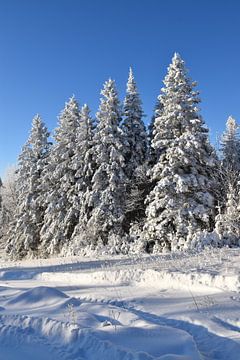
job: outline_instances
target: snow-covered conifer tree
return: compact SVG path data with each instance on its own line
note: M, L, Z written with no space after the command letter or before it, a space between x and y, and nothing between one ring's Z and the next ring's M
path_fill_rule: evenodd
M126 178L124 172L125 162L123 154L123 133L120 127L121 117L121 110L114 81L110 79L104 84L104 88L101 92L102 96L100 107L96 117L98 121L93 141L93 148L94 160L96 164L96 169L92 181L92 189L88 196L88 207L92 209L90 217L87 224L87 228L91 230L91 242L96 245L102 242L105 245L110 241L118 247L122 231L124 216L125 188Z
M144 206L145 190L145 186L144 182L147 178L142 174L147 167L145 163L147 159L147 148L148 142L146 129L143 120L143 113L141 100L137 88L132 69L130 68L125 100L124 101L124 118L122 126L125 138L124 149L125 160L126 166L125 171L128 178L127 185L127 194L126 201L127 203L125 216L126 215L124 224L126 232L128 232L131 222L140 221L140 214L144 213L143 204Z
M83 203L83 198L85 193L87 189L91 188L91 182L94 170L94 165L92 148L93 144L94 126L93 121L90 115L90 111L89 106L85 104L81 109L80 113L80 117L79 126L77 130L77 139L76 137L77 145L77 151L73 159L73 166L76 171L75 175L76 181L76 191L77 195L80 200L80 208Z
M240 196L239 198L240 190L239 184L240 178L240 149L239 126L234 118L231 115L226 122L226 129L221 138L221 159L217 174L219 187L217 187L218 203L219 213L216 218L216 224L215 228L223 244L233 245L237 243L240 235Z
M155 119L162 115L161 114L163 109L163 105L159 96L157 99L157 101L154 109L154 113L151 119L151 121L148 128L148 162L150 165L151 166L155 165L157 161L157 156L156 151L152 146L153 139L156 134L155 133L155 127L154 129Z
M73 202L76 202L75 191L76 180L75 176L76 170L75 158L77 150L77 137L80 118L80 113L78 103L73 96L65 105L65 107L61 113L59 119L59 125L55 130L54 137L56 141L52 148L49 159L49 163L44 173L43 186L48 192L46 199L47 203L44 219L44 224L41 231L41 250L43 254L47 255L61 252L62 247L71 237L78 220L78 206L73 206Z
M229 184L229 188L227 194L227 200L223 211L220 205L219 208L219 213L216 217L216 221L215 228L216 232L220 238L219 245L230 245L228 246L236 245L240 245L240 201L239 190L235 187Z
M75 178L76 180L73 199L73 207L78 213L78 222L73 232L71 242L64 251L71 253L77 253L81 248L85 246L83 239L84 232L86 238L86 225L89 219L91 212L91 206L89 209L89 195L92 189L92 179L94 172L95 166L93 150L93 145L94 125L93 120L90 115L90 109L86 104L81 108L80 115L80 120L76 138L77 146L77 151L73 158L73 167L75 171Z
M27 256L36 256L38 253L40 242L40 231L43 223L45 194L41 188L42 174L46 165L47 159L49 152L50 144L48 141L49 134L46 127L42 121L39 115L33 118L31 133L26 144L25 144L19 157L17 172L18 172L16 181L17 207L15 211L15 216L9 232L9 241L7 247L7 252L11 254L14 258L21 258Z
M240 145L239 130L239 126L236 121L232 116L229 116L229 117L226 123L226 130L223 135L221 141L221 147L223 166L228 169L228 171L240 172Z
M215 165L215 153L208 140L208 132L200 115L197 105L199 101L198 94L194 89L196 84L188 77L184 62L179 55L175 54L168 69L168 73L164 81L164 87L159 99L163 107L159 117L155 118L153 139L151 145L156 150L157 162L151 171L151 180L155 185L147 200L148 205L146 212L147 218L144 230L144 236L149 242L154 241L157 249L182 249L188 246L191 238L192 231L211 230L213 226L215 204L212 194L212 183L211 174Z
M226 122L226 129L221 138L220 145L221 145L220 152L220 160L216 176L218 180L217 195L221 212L224 212L225 205L229 196L232 197L229 193L232 189L239 190L240 160L240 147L239 126L231 115Z
M7 234L9 230L10 224L14 218L17 206L17 199L16 184L17 180L16 167L11 165L7 170L3 178L3 183L0 189L0 194L2 201L0 215L0 236L2 244L6 247L7 238Z
M124 118L122 127L124 132L126 141L124 148L126 167L126 173L130 179L133 175L136 168L140 166L144 163L146 159L147 149L147 135L145 127L143 120L143 113L141 101L138 93L136 83L133 74L132 70L130 67L126 96L124 102Z

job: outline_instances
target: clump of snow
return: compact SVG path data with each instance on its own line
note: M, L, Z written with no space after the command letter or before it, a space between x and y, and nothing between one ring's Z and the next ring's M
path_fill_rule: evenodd
M68 298L68 296L62 292L55 288L44 286L39 286L41 287L36 287L27 291L23 292L19 295L18 295L12 298L14 299L9 300L8 305L27 306L44 306L56 303L64 299Z

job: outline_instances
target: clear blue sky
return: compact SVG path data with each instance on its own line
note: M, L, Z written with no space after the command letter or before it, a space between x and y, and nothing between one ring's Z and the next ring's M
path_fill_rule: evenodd
M100 90L104 81L110 77L116 80L121 100L124 95L129 66L132 65L147 117L145 121L149 121L169 63L174 52L179 52L186 62L192 78L198 82L202 100L202 114L211 131L212 139L223 130L226 118L231 114L240 122L240 0L170 0L20 0L0 0L0 175L9 164L14 163L28 135L33 115L39 112L51 131L57 124L57 117L67 99L74 93L81 105L87 101L94 114L98 107Z

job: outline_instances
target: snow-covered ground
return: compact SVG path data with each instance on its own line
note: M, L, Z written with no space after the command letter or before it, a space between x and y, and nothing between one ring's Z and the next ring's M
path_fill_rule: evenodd
M157 359L166 360L209 359L236 360L240 359L240 250L236 249L206 250L199 254L195 253L156 256L100 258L64 258L41 260L31 260L14 263L0 259L0 360L52 360L56 359L97 360L144 360Z

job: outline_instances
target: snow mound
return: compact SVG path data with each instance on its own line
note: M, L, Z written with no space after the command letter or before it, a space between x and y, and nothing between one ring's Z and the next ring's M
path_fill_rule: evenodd
M185 332L167 327L155 326L144 330L139 328L117 328L116 333L112 327L108 327L106 332L102 331L102 335L86 330L81 329L75 324L65 323L47 318L35 318L27 316L0 316L0 344L1 350L5 348L6 354L11 356L11 359L19 359L19 350L21 356L26 348L33 349L32 345L36 348L41 350L41 357L39 358L37 353L37 359L53 359L96 360L102 359L127 360L180 360L201 360L194 341L190 335ZM149 339L148 347L144 346ZM23 357L27 360L33 357ZM49 352L53 355L49 358Z
M152 358L157 359L162 359L162 356L168 356L172 359L201 359L192 336L185 331L167 326L153 325L149 325L144 328L136 327L125 327L117 326L116 331L113 331L111 326L104 327L96 333L98 338L105 341L109 341L116 346L119 346L126 350L131 352L145 354L146 359Z
M43 306L55 304L68 298L68 296L64 293L52 287L40 286L41 287L36 287L27 291L24 292L19 295L16 296L7 303L8 305L13 306L38 306Z

